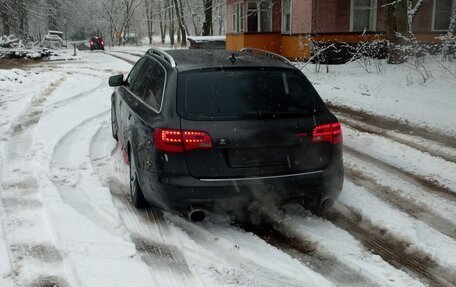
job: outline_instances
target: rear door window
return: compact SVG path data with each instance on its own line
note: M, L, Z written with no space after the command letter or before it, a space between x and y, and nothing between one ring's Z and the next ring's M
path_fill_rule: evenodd
M154 60L150 60L153 62L145 77L145 81L146 85L144 91L142 95L143 100L150 106L160 112L163 96L164 88L166 80L166 72L162 65Z
M137 82L137 78L139 74L145 60L145 58L142 58L136 63L130 72L127 78L126 82L126 86L133 92L133 88L136 82Z
M158 112L160 111L166 77L166 72L161 64L155 60L150 58L145 58L143 63L136 77L135 83L132 86L131 90L135 95L143 100L151 107Z
M282 69L230 69L226 70L218 69L217 70L193 71L182 73L179 77L179 89L178 102L179 112L184 118L196 120L224 120L276 118L284 118L305 116L317 113L322 110L323 102L309 81L298 70Z

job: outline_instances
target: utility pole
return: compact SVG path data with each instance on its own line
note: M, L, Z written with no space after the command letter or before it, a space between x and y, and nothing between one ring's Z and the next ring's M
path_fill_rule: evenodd
M68 42L67 27L67 21L68 20L64 19L64 24L65 34L66 46L68 49Z

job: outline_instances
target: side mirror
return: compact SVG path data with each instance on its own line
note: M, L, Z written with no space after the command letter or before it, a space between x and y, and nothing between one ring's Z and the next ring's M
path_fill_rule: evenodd
M114 76L113 76L109 78L109 86L112 87L117 87L125 85L123 84L125 83L123 78L124 78L122 74Z

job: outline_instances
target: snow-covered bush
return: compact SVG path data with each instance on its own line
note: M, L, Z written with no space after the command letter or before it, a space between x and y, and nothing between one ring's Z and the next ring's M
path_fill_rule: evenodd
M6 36L8 35L5 35L0 37L0 47L7 48L17 48L21 46L22 46L22 41L17 38L16 36L12 35Z

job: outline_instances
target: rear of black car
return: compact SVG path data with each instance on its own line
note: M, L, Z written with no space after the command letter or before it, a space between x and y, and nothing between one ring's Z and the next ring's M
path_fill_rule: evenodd
M159 173L148 175L144 185L150 186L167 207L182 208L235 198L257 199L271 196L279 202L311 198L318 200L319 204L330 205L338 196L342 188L343 180L342 151L342 134L340 125L337 120L327 109L315 89L299 70L293 68L259 67L227 67L208 69L186 70L177 75L176 107L175 114L180 121L180 127L159 126L154 128L153 137L158 163Z
M91 39L89 43L90 45L90 49L93 50L104 50L105 43L103 39L99 37L95 37Z

